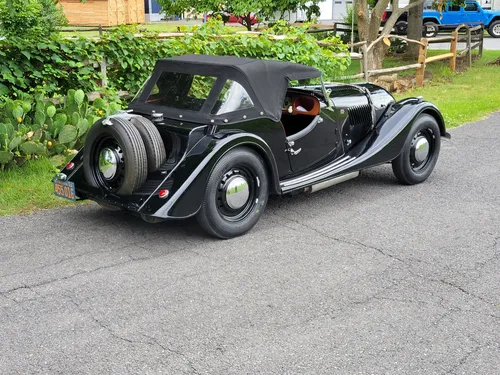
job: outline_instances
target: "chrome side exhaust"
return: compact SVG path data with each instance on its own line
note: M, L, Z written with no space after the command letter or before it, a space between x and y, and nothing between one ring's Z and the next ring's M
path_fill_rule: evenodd
M357 172L353 172L342 175L326 181L310 186L304 189L305 194L311 194L315 192L329 187L349 180L357 177L360 173L360 171L355 171Z

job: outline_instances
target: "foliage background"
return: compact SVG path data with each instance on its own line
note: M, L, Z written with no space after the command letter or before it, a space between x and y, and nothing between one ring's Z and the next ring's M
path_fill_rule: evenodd
M87 92L97 90L101 82L100 63L104 57L107 62L107 78L111 89L135 92L151 72L157 60L183 54L231 55L267 59L273 59L291 61L317 67L328 80L339 75L346 69L350 62L349 57L335 57L334 53L347 52L347 47L334 37L327 40L339 45L327 48L318 46L317 41L311 34L304 33L307 26L292 28L281 22L259 35L239 34L231 34L221 21L212 20L195 30L192 34L181 37L162 40L154 33L147 34L142 37L134 37L134 28L126 27L119 28L98 40L81 38L77 39L63 39L57 35L47 38L28 39L23 37L12 36L0 42L0 95L16 97L24 93L44 92L49 95L78 88ZM283 35L284 39L276 40L271 39L271 35Z

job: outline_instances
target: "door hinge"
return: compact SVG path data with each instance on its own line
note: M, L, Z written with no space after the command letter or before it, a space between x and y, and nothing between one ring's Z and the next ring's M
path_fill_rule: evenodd
M289 152L293 157L301 152L301 148L300 148L296 150L293 149L294 143L293 141L289 141L288 143L287 141L287 147L285 151L285 152Z

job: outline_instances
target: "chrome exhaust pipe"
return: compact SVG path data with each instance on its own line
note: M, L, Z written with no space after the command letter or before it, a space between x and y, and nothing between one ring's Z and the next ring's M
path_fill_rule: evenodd
M325 181L308 187L304 190L306 194L311 194L315 192L329 187L349 180L357 177L360 173L360 171L356 171L356 172L347 173L347 174L336 177L330 180Z

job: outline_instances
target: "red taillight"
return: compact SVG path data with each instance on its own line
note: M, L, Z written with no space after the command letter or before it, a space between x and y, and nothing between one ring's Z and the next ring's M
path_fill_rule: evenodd
M164 199L168 197L169 193L169 191L165 189L161 190L160 190L158 195L159 195L160 198Z
M381 19L382 21L386 21L387 17L387 13L385 10L384 13L382 15Z
M72 162L68 162L65 167L65 169L70 170L72 170L75 166L76 165Z

